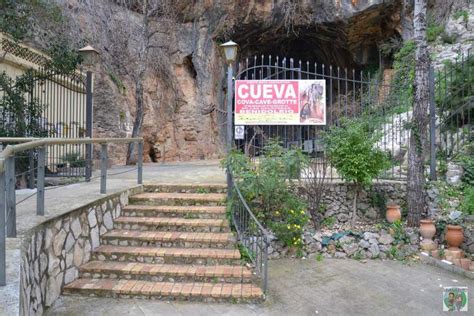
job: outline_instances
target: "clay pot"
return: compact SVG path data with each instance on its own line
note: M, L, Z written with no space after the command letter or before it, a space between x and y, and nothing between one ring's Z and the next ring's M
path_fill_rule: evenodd
M446 240L450 249L457 250L462 243L464 238L463 231L462 227L457 225L447 225L447 231L445 237Z
M395 204L390 204L392 205L387 205L386 218L386 219L389 223L393 223L396 221L401 219L401 215L400 206Z
M425 239L432 239L434 236L436 232L436 228L432 220L426 219L422 219L424 220L420 220L420 232L421 236Z

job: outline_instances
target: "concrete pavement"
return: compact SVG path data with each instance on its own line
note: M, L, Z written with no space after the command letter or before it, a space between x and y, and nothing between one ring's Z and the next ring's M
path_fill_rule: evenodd
M442 306L442 291L444 286L467 286L470 290L474 289L474 281L459 276L438 268L421 264L405 264L400 262L373 260L363 263L354 260L326 259L321 262L311 259L281 259L270 261L269 268L269 291L267 301L260 305L218 304L155 301L140 299L117 299L87 298L74 296L62 297L47 311L46 315L111 315L115 316L128 315L297 315L443 315ZM474 310L471 302L468 310Z

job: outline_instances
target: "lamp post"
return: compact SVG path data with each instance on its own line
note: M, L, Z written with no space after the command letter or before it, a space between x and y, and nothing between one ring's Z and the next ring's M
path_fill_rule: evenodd
M99 53L92 46L88 45L88 46L82 48L78 51L81 56L83 60L83 64L86 69L86 80L85 84L86 92L86 137L92 138L93 124L93 75L92 70L97 63L99 59ZM90 179L92 174L92 144L86 144L86 167L85 176L87 183Z
M233 122L232 124L233 115L233 63L236 59L237 55L238 46L234 41L229 41L219 46L223 48L227 64L227 123L226 144L227 154L229 154L232 148L233 138ZM228 197L230 197L232 185L232 178L228 165L227 168L227 177Z

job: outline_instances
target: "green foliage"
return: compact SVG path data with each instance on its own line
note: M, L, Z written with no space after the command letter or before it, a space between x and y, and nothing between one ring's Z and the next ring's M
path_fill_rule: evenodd
M42 128L41 123L38 119L40 117L44 107L37 98L29 98L30 91L32 91L35 84L35 75L34 71L29 70L22 75L17 77L15 80L11 78L4 72L0 74L0 91L4 92L0 98L0 111L1 115L0 122L0 137L46 137L46 131Z
M59 7L50 1L42 0L0 0L0 30L10 35L16 40L21 40L28 36L32 29L35 27L34 22L34 18L41 18L50 23L59 23L64 20Z
M252 261L252 259L251 259L253 255L251 251L241 244L239 243L237 246L241 256L241 261L244 263L251 263Z
M85 167L86 165L86 160L81 158L80 154L76 152L71 152L73 153L68 153L63 156L62 159L63 161L68 163L70 167L74 168L81 167Z
M79 64L82 62L82 58L77 50L70 47L66 42L62 41L58 41L51 44L48 53L51 59L46 66L47 69L63 74L70 74L74 72Z
M405 42L398 52L394 56L393 68L395 73L393 80L393 85L394 89L390 93L389 100L395 104L404 106L409 109L413 103L415 71L415 55L416 45L413 39Z
M322 262L324 258L323 254L319 252L315 254L315 260L318 262Z
M467 23L469 18L469 12L466 10L460 10L456 12L455 12L453 16L454 19L457 20L460 18L462 18L464 23Z
M461 211L466 215L474 215L474 186L469 186L464 189L464 197L460 205L460 211Z
M410 242L409 236L406 233L404 225L400 220L398 220L391 224L389 229L394 239L394 242L399 245L402 244L409 244Z
M474 141L467 143L456 158L456 161L462 166L464 170L462 180L464 184L470 186L474 186Z
M324 218L322 222L321 221L321 225L331 229L334 225L336 222L336 218L334 216L331 216Z
M349 120L342 120L340 125L331 127L324 135L328 158L331 163L337 170L339 174L345 181L354 183L365 186L371 184L373 179L379 175L383 170L389 167L389 161L387 153L375 147L380 135L374 131L368 119L364 118Z
M115 84L121 94L125 95L126 93L126 88L124 84L120 78L112 72L110 71L109 70L108 74L113 83Z
M284 149L277 140L270 140L264 149L264 154L255 165L241 152L233 150L222 163L223 167L230 166L234 177L237 181L240 191L257 218L267 227L274 231L277 237L284 242L287 246L302 247L303 243L301 237L303 230L309 219L305 212L306 206L303 200L293 193L292 183L295 173L299 171L302 166L307 163L307 159L299 149ZM235 203L236 196L227 203Z
M438 36L442 34L444 30L444 27L435 23L436 22L431 22L433 23L429 23L427 27L426 32L428 42L434 42L438 37Z

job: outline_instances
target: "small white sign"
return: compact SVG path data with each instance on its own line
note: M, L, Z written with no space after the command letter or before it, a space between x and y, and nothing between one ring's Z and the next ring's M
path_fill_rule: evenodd
M244 140L245 130L244 126L238 125L240 126L235 126L234 136L236 140Z

